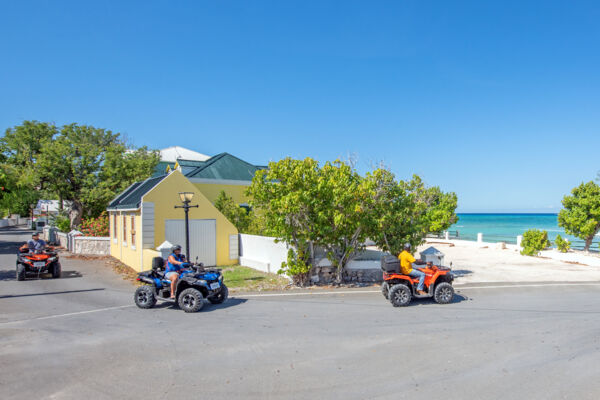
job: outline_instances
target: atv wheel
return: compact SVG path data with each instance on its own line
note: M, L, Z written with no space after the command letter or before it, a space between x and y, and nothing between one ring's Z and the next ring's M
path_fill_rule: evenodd
M443 282L436 285L434 293L434 299L437 303L442 304L446 304L450 303L453 299L454 295L454 290L451 284Z
M55 262L52 267L52 271L51 269L52 274L52 278L56 279L61 277L61 267L60 263L56 262Z
M382 293L385 298L389 300L389 293L390 289L389 284L388 282L383 282L381 288Z
M179 294L178 301L179 307L184 311L188 313L195 312L199 311L204 305L202 293L198 290L194 288L187 288Z
M16 280L19 281L24 281L25 279L25 267L24 265L19 263L16 267Z
M219 293L213 296L208 297L208 300L213 304L220 304L226 301L228 297L228 289L226 285L225 284L221 284L221 289Z
M144 285L137 288L134 295L134 299L135 303L139 308L146 309L152 308L156 303L156 297L152 288L148 285Z
M394 307L401 307L406 306L410 303L412 296L411 290L407 285L403 284L396 284L391 287L389 291L389 299Z

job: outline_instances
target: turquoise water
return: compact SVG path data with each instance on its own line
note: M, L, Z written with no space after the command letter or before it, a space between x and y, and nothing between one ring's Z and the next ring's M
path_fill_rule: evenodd
M483 233L483 242L498 242L503 241L509 243L516 243L516 237L523 234L527 229L533 229L546 230L548 233L549 240L553 242L557 234L567 238L572 242L572 248L583 248L584 242L580 239L565 234L563 229L558 226L557 214L457 214L460 220L449 229L453 238L456 232L459 239L470 240L477 241L477 233ZM598 244L596 239L592 248L597 249Z

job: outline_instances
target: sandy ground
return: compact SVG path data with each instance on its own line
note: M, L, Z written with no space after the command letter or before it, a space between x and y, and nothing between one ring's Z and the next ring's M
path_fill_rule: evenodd
M476 245L475 242L457 241L449 241L452 243L442 243L434 241L419 247L418 252L432 245L445 254L444 265L450 265L456 277L455 284L486 282L567 282L600 281L600 266L598 262L598 257L581 255L576 253L569 253L570 259L575 260L568 262L549 258L554 257L559 258L564 255L554 251L547 251L542 253L542 257L534 257L522 256L515 248L503 249L497 249L495 244Z

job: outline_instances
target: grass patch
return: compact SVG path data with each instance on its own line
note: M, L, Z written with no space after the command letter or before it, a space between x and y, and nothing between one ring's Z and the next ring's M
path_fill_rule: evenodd
M247 267L236 265L237 266L223 267L222 271L224 278L224 282L231 291L252 291L275 290L282 290L289 284L289 280L277 274L263 272Z

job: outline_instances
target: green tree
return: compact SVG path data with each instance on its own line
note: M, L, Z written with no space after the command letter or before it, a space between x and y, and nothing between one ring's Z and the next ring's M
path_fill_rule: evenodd
M314 257L313 244L319 235L313 222L318 204L321 200L322 186L319 185L319 167L317 161L310 158L302 160L295 160L288 157L277 162L270 162L267 170L258 170L246 192L254 209L264 217L265 227L278 241L282 241L294 247L295 251L289 257L295 265L306 266L298 272L301 276L293 278L306 283L310 265Z
M585 240L585 245L584 250L589 251L591 245L595 235L600 231L600 186L591 181L587 183L583 183L572 190L570 195L565 196L562 201L563 209L559 212L558 219L559 226L563 227L566 233Z
M0 140L0 175L2 190L0 196L0 206L6 214L15 213L28 216L30 212L30 205L37 202L45 188L45 182L39 180L36 174L36 167L38 159L44 147L51 141L58 131L53 124L34 121L24 121L22 125L6 129L4 136Z
M382 250L397 254L401 252L404 244L409 243L415 248L422 243L426 235L433 232L440 232L449 228L457 219L455 212L457 205L457 197L455 193L444 193L437 187L427 187L419 176L415 175L408 181L396 181L392 173L384 169L379 169L367 175L367 179L372 181L372 195L377 201L369 236Z
M557 235L555 239L555 244L557 248L560 252L565 253L569 251L570 247L570 243L568 239L564 239L561 235Z
M230 222L234 224L240 233L248 233L248 231L252 222L252 212L234 202L233 198L227 195L225 191L221 191L215 202L215 206Z

